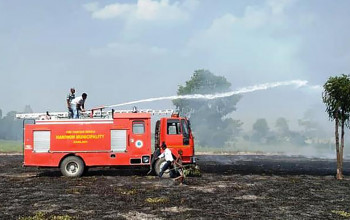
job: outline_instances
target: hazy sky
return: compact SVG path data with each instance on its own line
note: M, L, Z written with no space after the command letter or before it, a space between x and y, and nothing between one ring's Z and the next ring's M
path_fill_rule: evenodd
M262 83L297 79L309 81L310 85L323 85L330 75L350 74L350 0L197 0L137 0L131 1L121 0L95 1L0 0L0 108L5 112L12 110L22 111L26 104L30 104L34 111L65 111L65 97L70 87L75 86L78 94L84 92L88 93L87 108L154 97L175 95L178 85L184 84L196 69L207 69L217 75L225 76L232 84L233 90L246 86ZM255 120L260 117L270 117L287 116L291 119L301 117L303 113L312 109L326 121L327 119L321 99L322 89L318 89L287 87L245 95L237 105L238 111L232 115L244 121ZM172 107L169 101L163 102L140 104L140 109L149 107L160 109Z

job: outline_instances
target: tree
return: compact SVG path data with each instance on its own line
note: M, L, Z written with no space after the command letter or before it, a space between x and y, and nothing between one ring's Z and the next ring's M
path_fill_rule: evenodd
M253 132L252 139L253 141L262 142L266 142L266 138L269 132L269 128L266 119L260 118L262 119L257 119L257 120L253 125Z
M4 139L4 134L3 136L4 130L4 125L2 117L2 111L0 108L0 139Z
M334 77L330 77L324 85L324 91L322 95L323 101L326 106L326 111L328 114L330 120L335 121L335 140L336 144L337 166L337 172L336 179L343 179L343 161L344 139L344 129L345 125L349 118L350 106L350 79L348 75L344 75ZM341 128L341 145L339 148L339 124Z
M313 110L314 109L308 109L304 114L302 118L298 120L298 125L303 128L303 133L306 137L310 139L319 138L325 137L326 133L322 127L317 121L317 119L315 115L318 113Z
M15 116L17 113L16 111L11 111L7 113L5 117L2 118L1 122L2 126L2 130L0 132L2 133L2 137L0 138L7 140L20 140L22 137L23 132L22 129L22 120L17 120L16 121Z
M181 114L189 118L191 122L194 131L199 141L202 146L208 146L221 147L231 138L237 136L240 130L241 122L227 117L228 114L236 110L236 104L241 99L239 95L232 96L218 99L209 100L197 99L179 99L173 100L173 103ZM226 92L230 91L231 82L230 84L224 76L217 76L207 70L196 70L190 80L186 82L184 86L180 85L177 92L178 95L201 94L209 94Z
M25 105L25 107L23 113L33 113L33 111L30 105Z
M277 141L277 143L290 143L294 145L302 146L306 144L304 135L299 132L290 130L287 119L283 117L281 117L277 119L275 124L276 130L277 131L276 134L275 138Z
M15 119L15 115L18 113L15 111L10 111L4 117L0 118L0 139L11 140L18 140L22 139L23 131L22 126L23 120L21 120Z
M285 118L281 117L277 119L276 122L275 126L276 126L278 133L279 133L284 136L288 136L290 132L287 120Z
M276 139L277 141L282 143L285 142L290 142L291 140L290 138L291 134L287 120L283 117L281 117L277 119L275 123L276 131Z

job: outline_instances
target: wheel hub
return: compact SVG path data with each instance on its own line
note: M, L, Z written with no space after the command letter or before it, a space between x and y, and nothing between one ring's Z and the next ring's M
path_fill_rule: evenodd
M69 163L68 163L66 167L67 172L72 173L72 174L76 173L79 167L77 166L79 165L73 162Z

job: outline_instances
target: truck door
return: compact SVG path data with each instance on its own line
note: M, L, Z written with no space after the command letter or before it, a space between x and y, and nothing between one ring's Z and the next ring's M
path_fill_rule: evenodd
M134 119L136 120L131 120L131 128L129 140L130 146L130 150L134 152L135 153L139 153L144 154L142 153L148 152L147 149L151 147L149 145L148 147L147 138L146 127L149 126L145 123L147 123L147 121L138 119Z
M180 120L178 119L168 119L167 122L167 136L166 141L168 146L173 147L177 147L183 145L183 136L182 134Z

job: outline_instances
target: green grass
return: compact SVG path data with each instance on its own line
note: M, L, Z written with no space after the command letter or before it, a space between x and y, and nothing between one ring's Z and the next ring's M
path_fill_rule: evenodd
M7 152L5 153L14 152L22 152L22 143L19 141L0 140L0 152Z

